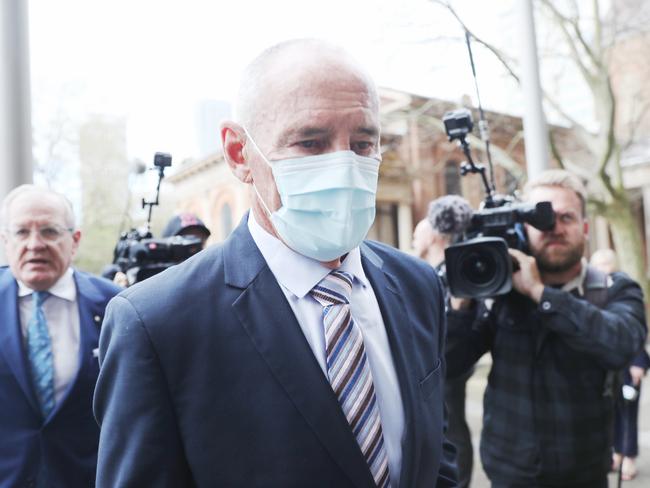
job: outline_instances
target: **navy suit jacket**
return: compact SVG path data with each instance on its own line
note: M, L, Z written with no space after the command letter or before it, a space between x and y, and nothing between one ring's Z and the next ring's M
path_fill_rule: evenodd
M209 248L183 263L126 290L109 304L100 339L101 370L95 394L95 414L101 426L97 484L99 488L152 487L373 487L374 481L329 383L318 364L283 293L251 237L244 220L223 245ZM455 486L454 448L445 441L443 430L444 318L442 291L432 268L387 246L368 242L362 246L362 264L379 302L399 380L405 413L401 487Z
M77 291L80 325L79 369L63 398L44 422L41 416L38 401L32 383L20 325L18 303L18 284L8 268L2 267L0 271L0 488L20 488L34 486L38 471L44 464L48 477L48 487L85 488L94 485L99 430L92 414L92 397L99 368L95 350L98 346L99 331L106 304L121 289L108 281L76 270L74 275Z

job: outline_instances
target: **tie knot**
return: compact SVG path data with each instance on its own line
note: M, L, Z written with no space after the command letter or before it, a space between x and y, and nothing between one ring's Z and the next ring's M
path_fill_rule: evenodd
M336 270L331 272L310 291L312 295L322 306L326 306L340 304L349 304L351 295L353 276L345 272Z
M50 295L50 293L46 291L33 291L32 296L33 296L34 304L36 307L40 307L43 303Z

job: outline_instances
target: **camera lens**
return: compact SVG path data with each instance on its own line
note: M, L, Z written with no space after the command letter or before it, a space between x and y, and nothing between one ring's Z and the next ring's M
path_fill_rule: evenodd
M490 283L495 277L497 266L494 257L491 253L483 252L484 253L472 252L467 255L461 263L460 272L463 279L477 286L484 286Z
M506 293L511 290L512 259L509 254L507 244L504 239L497 237L478 237L448 247L445 251L445 258L448 284L452 295L459 297L479 298L492 297Z

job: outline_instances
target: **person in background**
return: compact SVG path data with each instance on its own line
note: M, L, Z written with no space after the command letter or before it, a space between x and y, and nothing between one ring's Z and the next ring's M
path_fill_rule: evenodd
M524 200L530 203L551 201L555 215L554 228L544 231L525 226L530 255L511 248L508 252L517 265L512 275L513 291L492 300L458 302L458 309L448 313L447 365L450 378L462 374L486 352L491 352L492 363L485 392L480 452L483 466L494 488L530 487L605 488L611 461L611 433L607 426L613 423L614 397L609 379L611 372L626 367L644 344L647 332L642 291L638 284L622 273L608 276L589 266L583 257L588 230L585 207L586 189L575 175L563 170L547 170L528 182L524 190Z
M168 222L162 233L162 237L183 236L193 236L201 239L202 247L205 247L206 242L212 233L205 225L195 214L185 212L174 216Z
M432 267L389 246L364 240L373 221L380 160L379 98L373 82L344 51L316 39L286 41L263 52L245 71L237 101L236 120L222 123L221 133L225 160L234 174L250 191L252 208L224 243L210 247L190 259L125 290L109 307L100 343L101 372L95 394L95 414L101 426L97 486L213 487L218 486L341 488L457 486L453 446L445 439L443 397L445 324L443 291Z
M637 390L635 398L624 402L618 402L616 406L614 428L614 450L612 462L612 470L616 471L621 470L622 479L626 481L634 479L638 472L635 461L638 454L638 416L641 385L642 380L650 366L650 358L644 346L639 352L629 366L624 371L624 384L632 387ZM599 249L592 254L590 261L591 265L609 275L618 271L618 260L615 252L611 249Z
M92 412L92 399L99 368L97 350L101 324L107 302L121 290L111 282L71 268L71 262L81 239L69 201L63 195L32 185L23 185L10 192L3 201L0 211L0 232L9 266L0 268L0 487L94 487L99 430Z
M469 204L464 198L454 195L447 195L430 202L427 217L421 220L415 227L412 246L418 256L428 262L436 271L444 284L446 283L444 255L445 249L457 240L468 223L472 210ZM445 402L447 407L448 419L447 437L455 446L457 450L458 478L458 488L466 488L470 486L473 466L473 450L471 434L466 418L466 383L475 370L471 368L467 373L455 378L447 379L445 386ZM449 309L451 296L447 292L447 306Z

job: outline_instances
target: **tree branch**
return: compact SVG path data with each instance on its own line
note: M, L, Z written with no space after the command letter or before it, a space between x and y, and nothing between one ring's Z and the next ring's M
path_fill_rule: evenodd
M596 82L596 77L595 73L592 73L587 65L583 63L581 54L578 50L575 39L573 38L566 25L567 23L571 24L571 21L561 14L549 0L541 0L542 5L546 7L556 19L556 23L564 37L567 45L571 53L571 58L583 76L590 84Z

